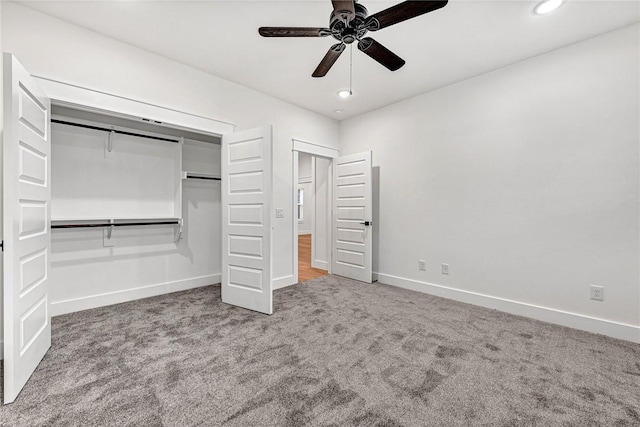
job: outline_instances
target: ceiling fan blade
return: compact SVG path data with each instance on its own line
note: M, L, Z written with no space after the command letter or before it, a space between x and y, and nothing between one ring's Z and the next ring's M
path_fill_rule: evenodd
M334 10L334 14L340 17L348 23L355 17L355 9L354 0L332 0Z
M367 28L371 31L375 31L424 14L441 8L447 5L448 0L442 0L440 1L405 1L368 17L366 23Z
M321 77L325 76L337 60L341 54L345 49L346 45L344 43L340 43L332 46L322 60L315 70L312 75L314 77Z
M331 35L331 30L327 28L305 27L259 27L259 34L264 37L325 37Z
M378 42L371 38L367 37L361 40L358 44L358 49L360 50L390 70L395 71L402 67L405 63L405 61Z

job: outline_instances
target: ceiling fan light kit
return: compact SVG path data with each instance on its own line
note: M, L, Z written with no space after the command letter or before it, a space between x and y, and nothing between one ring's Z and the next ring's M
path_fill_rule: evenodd
M340 42L330 47L327 53L313 73L312 77L322 77L326 75L345 49L347 44L357 43L357 48L391 71L396 71L404 65L405 61L378 42L370 37L364 37L369 32L374 32L395 24L411 19L446 6L449 0L431 1L423 0L402 2L368 17L368 9L354 0L332 0L333 10L330 15L329 28L315 27L259 27L259 34L264 37L324 37L331 36Z

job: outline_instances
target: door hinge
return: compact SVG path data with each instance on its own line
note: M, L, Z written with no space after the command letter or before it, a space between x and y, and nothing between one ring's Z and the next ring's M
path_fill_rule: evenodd
M3 253L4 251L4 241L1 241L0 244L0 248Z

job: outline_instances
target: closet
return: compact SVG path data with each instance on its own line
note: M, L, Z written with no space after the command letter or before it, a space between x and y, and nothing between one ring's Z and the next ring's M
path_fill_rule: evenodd
M148 295L151 286L157 287L155 294L169 291L170 283L183 282L187 285L194 280L207 280L211 284L220 282L220 137L160 126L152 121L136 121L64 107L53 106L51 112L51 306L53 315L134 299L140 294Z
M272 128L267 126L235 132L232 124L31 75L10 53L3 54L2 204L2 321L4 360L4 403L12 403L51 346L51 316L219 283L223 302L266 313L272 314Z

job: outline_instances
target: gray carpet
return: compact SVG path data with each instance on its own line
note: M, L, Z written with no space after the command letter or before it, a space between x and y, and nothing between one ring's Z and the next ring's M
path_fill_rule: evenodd
M367 285L330 275L275 292L275 315L267 316L222 304L218 285L53 318L53 346L14 405L0 407L0 426L60 425L104 425L345 426L445 426L468 425L540 426L640 425L640 345L625 342L379 284Z

